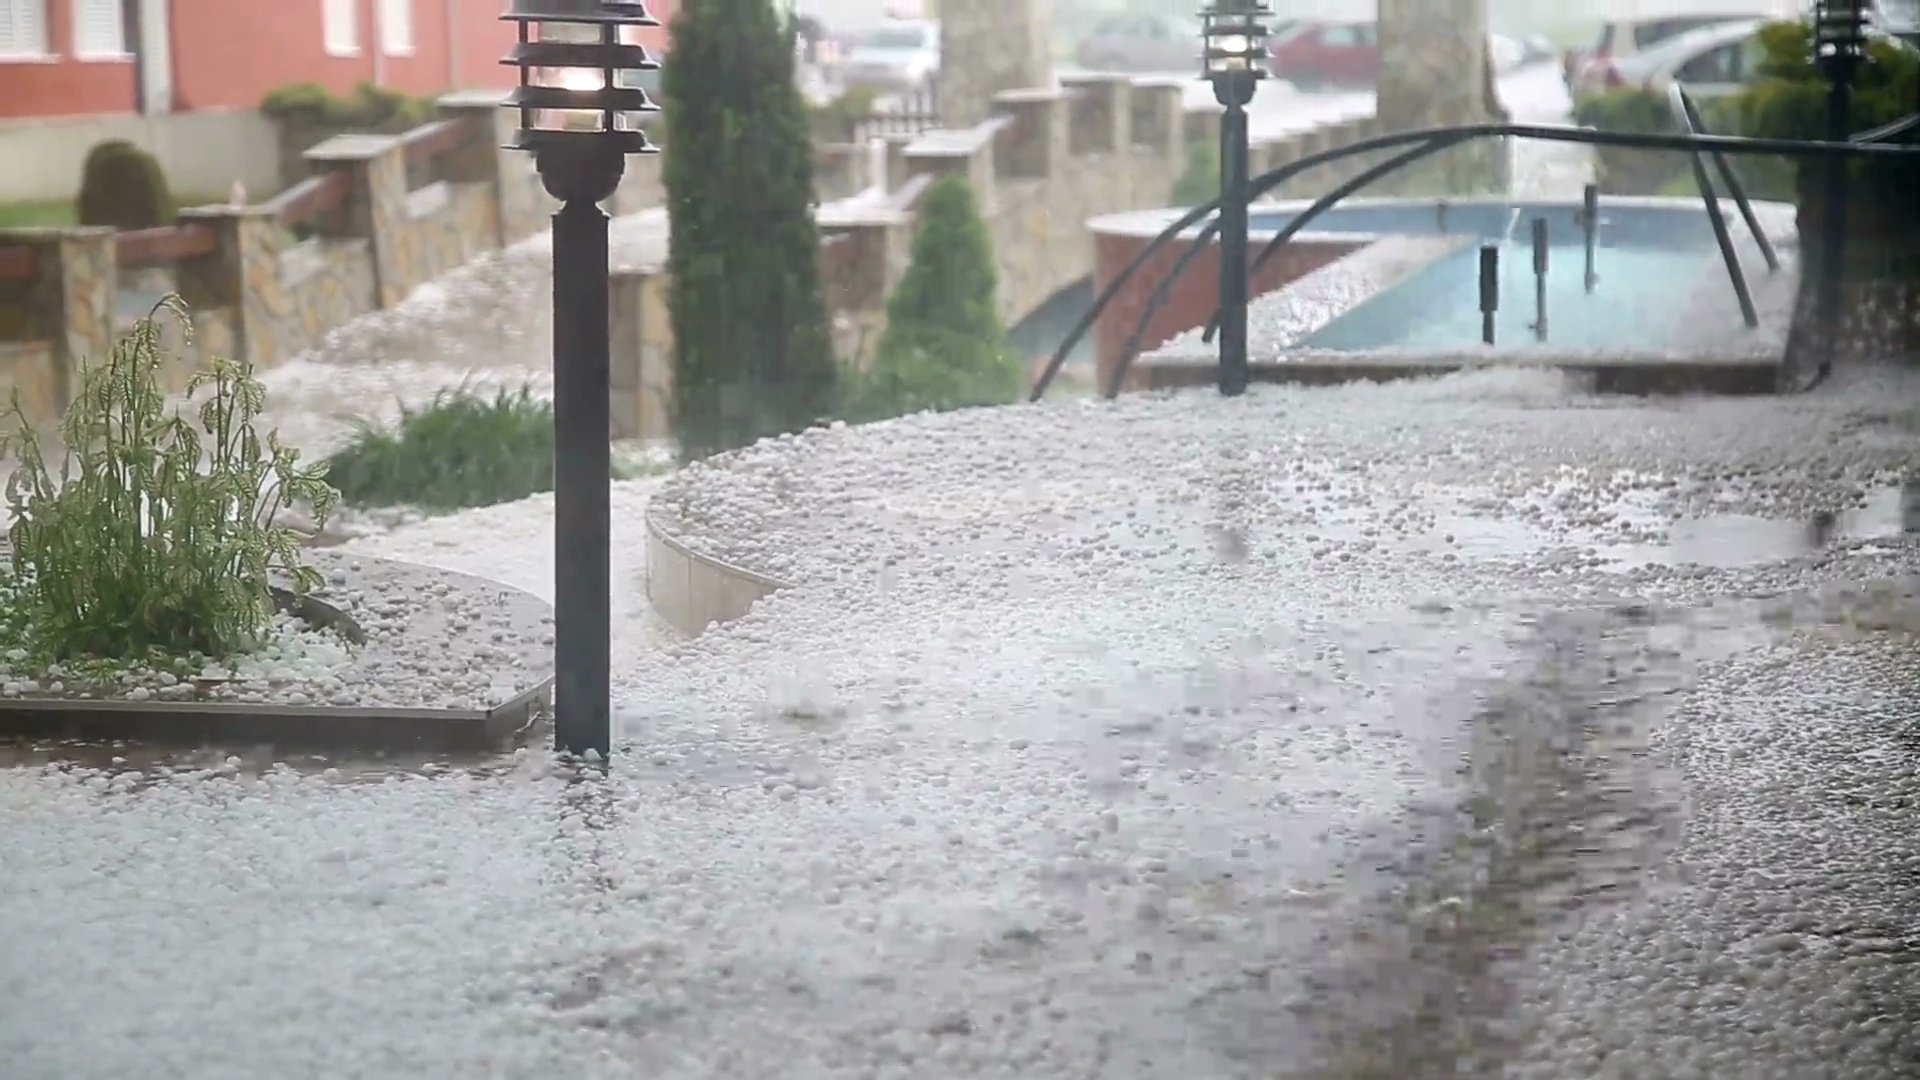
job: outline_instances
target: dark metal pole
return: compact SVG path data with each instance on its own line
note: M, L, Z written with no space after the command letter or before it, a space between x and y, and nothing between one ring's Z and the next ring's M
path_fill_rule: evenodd
M1776 251L1758 219L1744 186L1724 153L1715 150L1711 155L1720 176L1731 195L1771 272L1777 272L1781 265ZM1672 88L1673 97L1679 104L1686 121L1685 128L1690 135L1707 133L1696 105L1681 85L1675 84Z
M1537 217L1532 221L1532 240L1533 270L1535 279L1536 319L1533 327L1537 341L1548 341L1547 281L1549 250L1548 224L1545 218Z
M1597 231L1599 226L1599 190L1596 184L1589 183L1584 186L1580 224L1584 233L1584 290L1590 294L1594 292L1598 281L1596 262Z
M596 204L611 195L625 166L620 153L586 145L577 152L543 151L539 163L547 188L564 203L553 219L554 276L555 538L555 749L580 755L595 750L604 758L610 753L610 455L609 220Z
M1842 286L1845 258L1846 209L1849 181L1849 161L1836 157L1827 161L1824 181L1825 211L1822 229L1822 254L1817 294L1818 322L1830 351L1837 346L1842 320L1843 293ZM1836 57L1829 71L1826 128L1827 141L1845 142L1850 134L1853 90L1851 63Z
M1479 305L1482 317L1482 338L1484 345L1493 346L1496 342L1496 317L1499 305L1499 248L1490 244L1481 247L1479 254Z
M1248 260L1249 152L1248 116L1243 104L1229 102L1222 118L1221 145L1223 191L1220 213L1220 301L1223 317L1220 344L1219 392L1233 397L1245 392L1249 381L1248 332L1247 310L1250 290Z

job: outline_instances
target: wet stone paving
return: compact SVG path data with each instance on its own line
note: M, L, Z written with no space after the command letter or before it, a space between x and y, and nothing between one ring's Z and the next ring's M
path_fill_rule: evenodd
M1068 401L811 432L679 472L650 497L650 513L692 548L792 583L745 618L684 643L642 639L638 575L620 575L616 759L605 774L528 749L485 760L317 760L243 746L172 756L131 748L14 747L0 777L0 1053L8 1078L341 1076L496 1077L1891 1077L1920 1075L1920 834L1913 828L1920 721L1920 554L1907 475L1920 445L1920 380L1850 371L1807 397L1610 399L1554 373L1504 371L1390 385ZM509 557L495 527L437 524L441 556L471 570ZM349 550L427 550L402 529Z

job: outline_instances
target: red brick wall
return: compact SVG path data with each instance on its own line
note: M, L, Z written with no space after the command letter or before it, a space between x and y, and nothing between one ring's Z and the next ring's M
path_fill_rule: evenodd
M413 0L414 51L408 56L379 55L374 0L358 0L358 56L330 57L324 49L321 0L188 0L170 5L175 111L255 107L272 88L313 81L342 94L367 81L425 97L452 89L511 87L517 80L514 70L499 63L516 41L515 27L499 19L507 0ZM79 61L72 58L71 4L66 0L47 0L52 58L43 62L0 62L0 118L130 113L136 109L136 72L132 61ZM669 31L664 26L637 34L638 41L663 52ZM654 0L648 9L664 23L671 18L680 0Z
M129 60L81 61L73 58L72 4L64 0L54 0L47 5L49 51L54 55L46 61L0 61L0 118L130 113L136 109L135 65Z
M1102 388L1159 281L1171 271L1185 249L1184 242L1171 244L1151 258L1105 308L1094 327L1096 358ZM1218 304L1219 256L1209 251L1194 259L1171 287L1166 300L1148 326L1141 342L1141 352L1153 349L1182 332L1204 325ZM1272 292L1364 246L1360 240L1295 240L1256 274L1250 285L1253 297ZM1098 296L1146 244L1151 237L1105 234L1095 236L1094 290ZM1256 256L1262 244L1258 236L1250 246L1249 260Z

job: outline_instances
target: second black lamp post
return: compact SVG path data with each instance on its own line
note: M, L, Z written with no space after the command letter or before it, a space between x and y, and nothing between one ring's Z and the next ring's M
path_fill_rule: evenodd
M1828 83L1825 140L1845 143L1852 135L1853 82L1866 57L1867 0L1819 0L1814 11L1814 59ZM1843 301L1842 278L1844 273L1850 160L1836 156L1827 158L1823 197L1825 203L1817 297L1818 323L1829 348L1838 348Z
M610 664L610 438L609 219L597 205L613 195L623 175L626 155L657 152L634 118L658 109L643 89L620 86L622 74L658 68L643 46L621 42L622 28L659 25L642 3L613 0L516 0L502 19L518 24L518 45L502 62L520 69L520 83L506 101L520 116L511 148L532 151L544 188L562 204L553 217L553 339L555 438L555 745L559 751L608 755L611 749Z
M1224 396L1243 394L1249 382L1247 315L1250 288L1248 277L1248 210L1250 199L1250 138L1246 106L1252 101L1259 81L1266 76L1266 26L1263 20L1271 12L1261 0L1217 0L1201 14L1204 40L1204 75L1211 83L1217 100L1224 108L1220 130L1221 202L1219 213L1220 276L1219 387Z

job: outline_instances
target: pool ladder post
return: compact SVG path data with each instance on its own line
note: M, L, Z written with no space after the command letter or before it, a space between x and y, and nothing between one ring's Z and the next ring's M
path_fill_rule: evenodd
M1479 305L1482 318L1482 337L1484 345L1493 346L1496 341L1496 319L1499 297L1499 249L1497 245L1488 244L1482 246L1479 253Z
M1544 342L1548 339L1547 287L1548 255L1549 241L1547 220L1543 217L1535 217L1532 222L1533 270L1535 276L1536 320L1532 325L1537 341Z
M1589 183L1584 186L1582 208L1577 215L1577 222L1584 233L1585 277L1585 291L1589 294L1594 293L1598 280L1596 269L1596 251L1597 231L1600 223L1598 206L1599 190L1596 184Z

